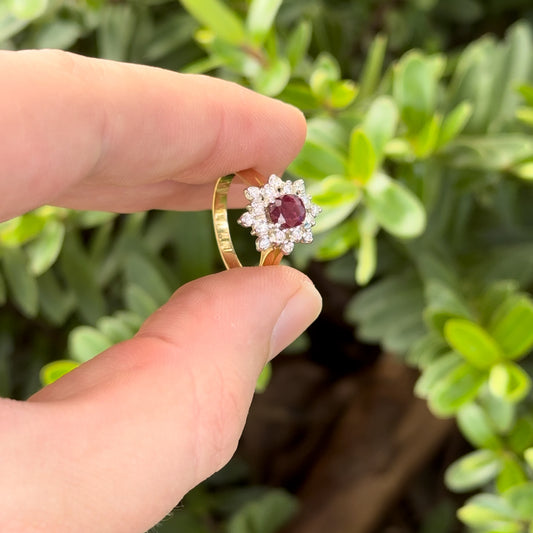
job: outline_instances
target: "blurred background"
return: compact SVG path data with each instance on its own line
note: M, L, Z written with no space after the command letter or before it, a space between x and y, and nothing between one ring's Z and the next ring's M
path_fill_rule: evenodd
M0 4L0 49L57 48L87 55L225 78L298 106L309 118L306 146L287 171L287 178L304 178L315 202L322 207L313 245L299 246L286 262L308 273L324 296L324 310L317 322L262 374L239 450L229 465L190 493L154 531L184 533L521 533L533 532L533 407L531 395L533 328L533 5L530 0L3 0ZM141 323L183 283L223 268L214 241L210 213L143 212L129 215L73 211L47 206L0 224L0 396L23 399L113 344L134 336ZM252 265L257 255L246 232L235 227L234 239L242 257Z

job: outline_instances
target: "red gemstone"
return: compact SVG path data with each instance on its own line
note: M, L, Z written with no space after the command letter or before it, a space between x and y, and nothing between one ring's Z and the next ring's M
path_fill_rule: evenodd
M281 223L280 228L283 229L293 228L302 224L306 215L306 209L301 199L297 195L288 194L278 198L272 203L268 205L268 211L270 219L273 223Z

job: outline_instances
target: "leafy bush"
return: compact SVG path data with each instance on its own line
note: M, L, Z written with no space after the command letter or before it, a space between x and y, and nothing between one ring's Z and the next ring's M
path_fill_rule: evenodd
M228 78L298 106L308 117L308 136L303 150L288 171L307 180L315 201L323 208L313 245L296 250L292 262L303 269L311 259L327 262L331 276L361 287L345 312L358 340L379 344L421 370L415 391L438 417L453 417L475 450L451 465L444 478L449 488L459 492L479 491L458 511L459 518L476 533L533 531L533 409L531 391L533 332L533 187L533 37L531 24L524 20L511 26L502 39L486 34L456 52L449 48L467 41L498 21L533 15L528 1L485 6L476 0L460 1L414 0L398 6L382 1L257 0L224 3L220 0L181 0L183 8L163 0L110 3L100 2L48 4L47 0L23 0L0 6L0 40L5 48L58 47L120 60L134 61ZM34 385L21 385L11 355L25 327L54 330L54 343L47 346L44 333L36 337L28 349L56 359L61 325L71 328L64 359L45 365L41 373L45 384L109 346L134 334L140 323L182 283L218 268L208 214L147 213L117 217L103 213L82 213L46 207L0 225L0 302L37 321L25 326L15 325L11 313L3 313L0 341L0 393L24 397ZM227 531L255 531L252 519L233 518ZM271 496L264 504L292 508L293 502ZM30 371L47 361L31 357ZM192 217L187 233L174 230ZM262 512L254 503L242 513ZM375 26L384 33L372 37Z

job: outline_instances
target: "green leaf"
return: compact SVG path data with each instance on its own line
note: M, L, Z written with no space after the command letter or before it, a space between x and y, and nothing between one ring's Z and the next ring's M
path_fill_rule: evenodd
M56 260L62 248L65 232L65 228L62 222L55 219L50 219L46 224L37 238L28 244L26 251L28 255L30 272L37 277L42 274L52 266Z
M183 504L183 507L178 510L171 515L166 517L152 529L160 533L211 533L211 531L205 523L205 517L200 514L198 517L195 510L203 508L196 505L196 501L190 508L188 502Z
M510 402L517 402L523 399L529 392L531 388L531 379L527 373L519 366L514 363L510 362L494 365L490 372L489 383L489 387L492 393L496 396Z
M85 229L92 228L103 225L111 221L117 217L116 213L107 212L103 211L74 211L72 215L76 225L77 226Z
M477 395L479 390L486 380L486 374L478 369L472 366L467 363L463 363L455 368L442 379L438 381L429 394L429 405L433 412L438 416L444 417L452 415L462 406L473 400Z
M472 114L473 106L468 102L461 102L446 116L442 123L439 134L437 145L439 148L447 144L460 134L465 127Z
M306 55L311 42L312 32L312 24L307 20L301 20L290 34L286 44L286 54L291 66L291 69L295 69L302 62Z
M131 5L123 4L114 4L110 3L103 6L100 23L97 29L99 56L108 59L119 61L126 61L128 58L132 40L135 29L135 13Z
M441 116L436 114L428 119L420 130L416 134L411 137L411 141L415 155L419 158L423 159L426 158L433 153L437 146L438 139L441 125Z
M512 120L516 106L520 100L516 88L528 80L532 72L531 63L531 56L533 52L533 41L530 28L527 24L519 22L510 28L507 33L505 42L500 47L499 53L492 60L493 81L490 85L491 93L488 105L492 112L489 128L492 131L500 131L504 124Z
M95 328L88 326L78 326L70 332L68 340L68 348L70 356L73 360L82 363L92 358L112 346L112 341Z
M533 85L531 85L523 84L518 87L519 92L530 106L533 106Z
M177 268L178 277L181 283L185 283L203 276L212 274L215 262L215 253L214 238L211 226L210 213L203 212L187 212L175 213L174 217L177 227L188 228L187 231L182 231L174 232L174 239L177 255L183 257L187 257L188 261L179 261ZM173 289L177 288L173 285Z
M125 299L127 307L143 319L145 319L157 310L158 306L156 302L150 294L149 294L143 289L137 285L130 284L126 287L125 294Z
M328 89L330 82L339 80L341 75L340 67L337 60L330 54L326 52L322 52L317 58L315 62L313 71L310 78L310 85L313 92L317 95L322 97L326 97L326 93Z
M10 294L15 304L23 314L29 317L33 317L37 315L39 302L38 297L38 288L36 280L29 270L26 257L21 248L4 248L2 256L2 260L4 269L4 273Z
M529 467L529 468L533 469L533 447L529 447L531 448L527 448L524 452L524 458L526 461Z
M31 212L7 221L0 224L0 244L10 247L17 247L35 238L42 230L47 221L45 217L41 216L35 212Z
M133 328L127 323L116 316L107 316L99 319L96 323L96 328L113 343L118 343L130 339L136 332L138 328Z
M343 171L338 173L344 173L345 161L347 154L349 142L349 132L345 130L341 123L335 119L323 117L317 117L308 120L307 137L307 141L313 142L317 145L333 150L340 154L343 159Z
M84 30L78 22L71 20L56 19L46 24L39 29L35 37L35 48L42 49L61 49L66 50L72 47Z
M445 482L448 488L456 492L467 492L484 486L496 477L502 466L501 458L491 450L477 450L468 454L451 464L446 471L445 476Z
M508 455L504 455L502 464L502 468L496 480L496 487L498 492L502 493L514 486L519 485L527 481L527 477L520 462L514 456Z
M517 359L526 355L533 347L533 303L527 296L520 296L504 302L494 313L489 329L492 336L498 343L502 349L505 356L511 359Z
M526 414L517 418L507 438L508 447L516 454L522 454L524 450L533 445L533 416L529 414Z
M0 306L4 305L6 301L7 297L6 285L5 284L4 278L0 271Z
M364 191L367 205L378 221L389 233L402 238L413 238L418 236L424 231L426 224L426 214L423 206L419 199L408 189L399 182L393 180L388 176L382 173L375 173L366 185Z
M43 366L40 372L40 379L43 386L47 386L60 378L75 368L79 367L79 363L71 360L57 360Z
M73 231L69 231L65 237L62 252L58 259L58 263L60 271L68 286L75 295L77 307L83 318L88 322L94 324L98 318L105 314L106 305L100 289L96 281L96 274L90 261L86 251L83 247L79 234Z
M321 260L332 260L344 254L355 245L359 237L359 233L356 220L352 218L343 222L329 230L319 241L316 257Z
M0 43L5 42L12 37L22 30L28 25L30 21L17 18L10 12L2 11L2 7L0 4Z
M292 80L276 98L299 108L301 111L308 111L315 110L321 105L306 83L301 82L297 80Z
M343 109L352 103L356 96L358 91L356 84L350 80L342 80L331 83L328 97L326 99L326 104L333 109Z
M521 107L516 110L515 114L516 118L527 125L532 126L533 126L533 108L529 107Z
M227 533L276 533L282 526L286 524L295 513L297 509L297 503L294 497L282 490L271 490L265 495L255 501L250 502L240 509L238 513L232 517L228 524Z
M533 181L533 162L527 162L522 164L517 165L513 168L511 170L515 175L522 179L529 181Z
M519 285L516 280L505 280L492 283L484 289L483 294L480 296L478 306L480 323L487 324L487 331L492 334L492 325L497 315L504 314L507 312L507 308L511 308L513 306L518 294Z
M379 229L379 225L374 217L369 211L365 211L360 219L359 228L360 243L357 252L357 264L355 274L356 283L361 286L366 285L371 279L375 273L377 265L377 248L376 235Z
M516 515L511 506L501 497L494 494L478 494L468 500L466 504L458 510L458 516L460 520L470 527L475 528L485 526L493 522L499 522L512 521L516 519Z
M190 14L203 25L213 31L217 36L226 41L233 44L240 44L244 42L245 38L245 32L244 25L242 21L235 12L228 8L226 4L220 0L180 0L181 3Z
M448 343L470 363L477 368L482 369L488 369L502 359L502 353L495 341L483 328L471 321L464 319L451 319L446 322L444 329L444 334Z
M529 136L517 133L481 136L462 136L448 144L446 151L447 160L452 167L485 170L506 170L511 168L516 164L529 157L533 152L533 139Z
M376 156L372 145L368 137L361 128L355 128L352 132L350 140L350 144L347 169L349 178L356 180L359 184L366 184L373 174L376 168Z
M445 378L454 370L462 365L462 358L454 352L449 352L439 357L428 365L423 371L421 375L416 382L414 391L417 396L424 398L428 396L437 384L440 381Z
M62 325L75 308L75 298L73 292L62 287L59 282L56 275L53 270L49 270L37 278L39 293L39 300L42 313L45 318L56 325Z
M352 212L361 199L361 193L360 189L356 184L342 176L333 175L326 178L309 187L309 191L313 198L313 201L322 208L322 212L318 218L314 231L315 234L319 234L336 226Z
M12 396L12 381L11 362L14 355L14 344L10 333L4 331L0 336L0 398L7 398Z
M370 233L364 233L366 234L361 234L359 247L357 253L357 265L355 273L355 281L359 286L363 286L369 283L375 273L377 265L377 243L376 236Z
M446 352L447 346L440 335L434 332L429 332L418 340L410 349L406 359L406 361L409 365L418 367L419 369L424 370L431 364L441 357ZM463 360L456 354L455 354L459 361Z
M135 332L142 326L143 320L139 315L131 311L117 311L114 315L117 319L124 323L130 329Z
M457 412L457 420L459 428L468 441L474 446L479 448L498 449L502 447L502 441L496 433L491 421L483 409L477 403L472 403L464 406Z
M172 292L164 278L155 265L155 261L151 260L147 257L136 252L132 252L126 259L125 270L126 279L129 284L135 285L143 289L146 293L150 295L157 305L161 305L167 301Z
M7 0L12 14L16 17L23 20L32 20L42 15L48 7L48 0Z
M245 23L248 34L251 38L252 43L256 45L261 45L265 40L273 25L277 13L282 3L282 0L252 0L248 10L247 18Z
M268 67L261 69L252 79L252 85L256 91L268 96L275 96L282 92L289 82L291 73L291 68L287 58L279 57L269 63Z
M398 111L393 99L388 96L380 96L374 100L365 116L362 127L372 144L376 157L376 164L379 165L383 159L386 145L394 136L397 128L398 120Z
M451 278L445 279L448 274L446 268L433 269L431 259L427 261L422 253L418 259L421 271L424 277L431 280L426 283L425 294L428 304L424 313L425 318L428 324L441 334L443 334L445 325L448 320L452 318L469 318L471 315L468 305L458 290L454 289L455 281ZM446 281L439 281L442 279Z
M306 178L320 180L331 175L344 175L346 170L346 157L341 152L334 148L318 142L308 139L297 157L290 165L289 171L294 174Z
M360 83L360 88L358 97L361 99L367 98L375 93L380 80L387 47L387 36L377 34L375 37L370 47L362 72Z
M179 53L180 48L190 43L194 36L197 27L195 21L186 13L180 11L174 14L169 13L161 23L157 25L156 30L151 38L149 42L144 42L141 52L143 59L148 62L155 62L173 53Z
M269 362L263 369L256 383L256 387L255 389L256 393L261 393L265 391L267 387L270 382L272 375L272 368Z
M402 118L411 134L420 131L434 112L435 108L437 89L437 81L436 70L431 58L422 56L419 52L410 52L404 56L394 69L394 82L393 89L394 97L399 106Z
M487 387L483 392L479 400L491 422L492 426L501 434L507 434L515 424L516 416L516 409L515 405L505 401L493 395Z
M533 482L528 482L517 486L513 487L504 493L503 497L516 514L519 519L528 521L533 520Z

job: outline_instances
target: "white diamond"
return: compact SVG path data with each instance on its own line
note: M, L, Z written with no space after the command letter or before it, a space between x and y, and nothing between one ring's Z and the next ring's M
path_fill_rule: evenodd
M271 185L275 190L283 185L283 181L281 178L274 174L273 174L269 177L268 184Z
M313 241L313 237L311 232L312 231L309 230L305 231L302 237L302 241L305 243L310 243Z
M292 194L293 192L293 185L291 181L289 180L287 180L284 184L282 190L283 193L286 194Z
M318 205L314 204L312 204L310 208L310 212L315 218L322 210Z
M301 226L299 226L297 227L292 229L291 234L291 238L295 241L299 241L302 239L303 235L303 230Z
M265 236L268 232L269 228L268 224L264 221L259 220L261 221L256 221L253 225L252 234L258 236Z
M282 230L278 229L274 229L274 230L270 232L270 240L274 243L279 244L283 243L286 239L285 234Z
M266 184L266 185L262 187L262 195L265 202L270 203L277 197L277 192L274 187L273 188L270 184Z
M269 238L265 236L261 237L256 240L256 246L257 250L261 252L266 250L271 247L271 244Z
M259 198L261 194L261 191L259 187L248 187L248 188L244 190L244 194L247 199L251 201Z
M251 227L254 221L253 217L249 212L245 212L238 220L238 222L241 226L246 227Z
M253 215L254 219L259 220L263 219L266 217L265 212L265 207L263 203L261 202L253 202L250 207L251 207L251 214Z
M305 192L305 185L303 180L301 179L297 179L293 184L293 191L297 194L301 194Z
M294 247L294 243L290 241L286 241L281 247L282 252L286 255L290 254L293 251Z

